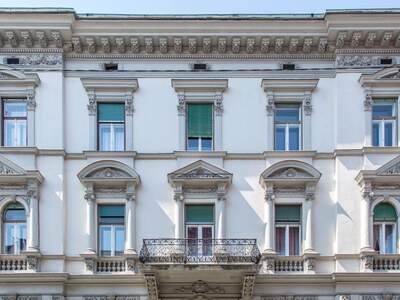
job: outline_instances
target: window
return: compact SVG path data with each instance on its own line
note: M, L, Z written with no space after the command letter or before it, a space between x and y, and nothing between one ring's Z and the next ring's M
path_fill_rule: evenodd
M395 101L380 100L378 101L374 101L372 108L372 142L373 146L378 146L382 147L387 146L396 146L395 140L396 134L396 129L397 125L396 116L397 115Z
M124 251L125 237L125 205L99 205L98 208L99 232L99 240L100 256L119 256L123 255Z
M213 104L203 103L201 104L187 104L187 150L194 151L211 151L213 148Z
M275 111L275 116L274 120L275 124L275 150L282 150L287 151L298 150L300 149L301 133L301 111L299 105L286 105L277 105Z
M300 246L301 224L301 205L275 205L275 248L278 255L291 256L295 256L300 255Z
M22 100L5 100L3 103L3 145L6 146L16 147L23 146L27 146L27 109L26 102Z
M5 210L3 214L3 252L6 254L20 254L20 252L26 250L26 213L24 207L20 203L16 202L8 205Z
M382 254L391 254L396 253L396 230L397 215L395 210L393 206L388 203L379 203L374 209L373 222L373 246L375 250Z
M125 105L122 103L98 103L98 128L99 136L98 140L99 144L99 151L124 151L125 147L125 116L124 109Z
M214 205L185 205L185 217L186 237L188 240L188 246L189 256L212 256L212 241L214 234Z

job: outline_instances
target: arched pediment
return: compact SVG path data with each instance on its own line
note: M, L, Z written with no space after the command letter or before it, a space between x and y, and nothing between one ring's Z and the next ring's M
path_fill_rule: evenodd
M224 184L226 185L231 183L233 175L225 170L206 162L202 160L197 161L192 163L173 172L168 174L168 180L171 185L174 186L177 184L188 185L207 185Z
M134 169L120 162L111 160L107 160L103 161L99 161L91 164L87 166L78 173L78 177L82 183L102 183L111 184L126 183L130 182L136 184L138 184L140 180L139 176Z
M293 183L297 183L318 182L321 176L320 172L312 166L304 162L293 160L288 160L276 163L267 168L260 176L260 183L264 184L268 182L280 183L284 183L288 184Z

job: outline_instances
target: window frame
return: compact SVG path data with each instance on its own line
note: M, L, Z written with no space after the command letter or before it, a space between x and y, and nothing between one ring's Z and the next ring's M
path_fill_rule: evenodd
M302 242L301 244L302 238L302 232L301 227L302 227L301 223L293 222L294 223L284 222L275 222L275 229L274 233L276 237L276 229L280 227L281 228L285 228L285 250L284 248L285 253L284 255L280 255L277 250L277 255L282 256L300 256L302 252L301 248ZM289 253L290 247L289 245L290 241L289 232L289 228L298 228L299 232L298 243L298 247L299 251L297 255L290 255ZM275 249L276 247L276 238L275 240Z
M126 237L126 229L125 224L99 224L98 228L99 244L99 252L100 256L105 257L116 257L123 256L124 248L125 248L123 245L123 250L121 255L117 255L115 254L116 250L116 229L118 228L122 228L124 232L124 243L125 245ZM110 255L106 255L102 253L103 249L103 247L101 231L102 228L107 228L107 227L111 229L110 250Z
M398 143L397 144L398 118L398 101L393 98L373 98L372 103L371 130L371 134L372 146L377 147L396 147ZM381 104L388 104L390 103L392 107L392 115L394 116L388 117L380 117L374 118L373 111L373 106ZM392 146L385 146L385 125L390 123L392 124ZM378 141L378 145L373 145L374 139L374 129L373 131L374 124L378 124L379 132Z
M397 252L397 223L392 221L391 222L383 221L374 221L373 224L373 229L375 226L379 226L379 254L396 254ZM393 227L393 239L392 243L393 251L392 253L387 253L386 248L385 233L386 229L386 225L392 225ZM374 237L373 235L373 239L374 241ZM373 248L375 248L374 246L373 244Z
M124 112L125 110L126 103L122 102L110 101L97 101L96 106L97 108L96 123L97 129L96 127L97 133L97 151L112 152L126 151L126 144L127 140L126 131L126 113L123 114L124 118L124 120L123 121L115 122L116 121L108 122L101 122L99 119L98 106L102 104L122 104L124 107ZM122 150L115 150L115 143L114 145L114 149L112 150L101 150L100 147L100 125L103 124L123 124L124 126L124 145Z
M185 103L185 110L186 114L185 123L185 131L186 147L186 151L195 152L215 151L215 107L214 103L210 102L189 102L189 101ZM198 104L208 104L212 106L212 125L211 123L212 128L211 147L211 149L207 150L203 150L202 147L202 139L205 137L191 138L193 139L197 139L198 143L198 149L196 150L190 150L189 147L189 140L190 138L188 134L189 123L188 110L188 106L191 105L195 105Z
M26 251L27 247L28 237L28 227L26 213L26 209L24 208L19 209L25 214L25 221L17 220L6 220L5 216L8 209L10 203L5 206L5 208L2 213L2 219L1 217L2 225L2 253L6 255L20 255L22 251ZM14 249L13 253L7 253L6 246L6 242L7 234L7 224L12 225L14 231L13 240L13 245ZM20 230L23 224L25 228L25 248L21 249L19 242L21 238L20 234Z
M1 123L2 121L1 128L1 145L5 147L27 147L28 145L28 131L29 133L28 126L28 107L27 102L26 104L27 99L22 97L21 98L3 97L1 99ZM5 145L5 136L6 128L5 123L6 125L6 120L24 120L26 125L25 126L25 138L24 145L20 146L12 145ZM5 115L5 111L6 103L24 103L25 105L25 117L6 117Z
M304 134L302 133L303 129L302 104L300 103L276 103L276 106L274 110L273 120L274 126L274 151L301 151L303 148L303 143L302 139ZM276 115L278 110L284 108L297 108L298 112L299 122L286 122L276 121ZM289 149L290 147L290 128L298 128L299 132L298 149L294 150ZM285 149L281 150L281 149L278 150L276 146L277 136L276 132L277 128L285 128Z

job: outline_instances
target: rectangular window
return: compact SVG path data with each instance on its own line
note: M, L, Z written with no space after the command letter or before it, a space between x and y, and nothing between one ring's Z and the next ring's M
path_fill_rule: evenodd
M382 223L374 222L373 229L373 244L374 250L382 254L391 254L396 253L395 223L391 223L385 222Z
M187 104L187 150L192 151L209 151L213 150L213 104L205 103L199 104Z
M300 255L301 224L301 205L275 205L275 245L276 251L278 255L291 256L296 256Z
M293 151L300 150L301 146L301 112L300 105L284 104L280 104L276 106L274 120L275 130L275 150L289 151Z
M125 205L99 205L98 208L99 239L99 251L102 256L119 256L123 255L124 250L125 238Z
M3 103L3 146L19 147L27 145L27 109L26 102L21 100L5 100Z
M397 116L396 101L392 100L377 100L373 102L372 111L372 142L373 146L385 147L396 146Z
M185 217L186 237L188 240L188 256L212 256L213 251L212 246L212 241L214 234L214 205L185 205Z
M124 151L125 147L125 114L124 110L125 106L123 103L99 103L97 108L98 110L98 149L101 151Z

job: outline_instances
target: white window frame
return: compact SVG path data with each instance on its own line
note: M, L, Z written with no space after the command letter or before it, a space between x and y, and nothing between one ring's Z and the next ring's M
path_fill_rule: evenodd
M373 140L373 126L374 124L378 124L379 128L379 140L378 138L379 147L396 147L397 145L396 141L397 125L398 114L397 111L397 102L395 99L391 100L384 99L380 100L378 99L374 99L373 102L372 106L377 105L381 105L390 104L392 107L392 114L393 116L389 118L384 118L374 119L372 114L372 142ZM385 124L388 124L386 123L392 124L392 146L385 146Z
M126 237L126 230L125 225L119 224L100 224L99 227L99 234L98 232L99 238L99 254L103 256L109 256L107 255L103 255L102 252L103 246L101 235L101 229L104 228L111 228L111 248L110 246L111 251L110 256L116 256L115 252L116 240L116 229L118 228L122 228L124 231L124 243L125 245Z
M299 238L298 243L299 253L296 255L294 256L301 256L302 254L302 246L301 242L302 238L301 224L297 223L276 223L275 226L275 235L276 233L276 228L280 227L281 228L285 228L285 252L284 256L289 256L289 228L292 227L297 227L299 230Z
M396 248L397 240L397 226L396 222L384 222L374 221L373 223L373 227L377 225L379 225L380 236L379 243L379 249L380 247L379 253L382 254L396 254L397 252L397 246ZM393 253L387 253L386 250L386 246L385 235L386 225L392 225L393 227L393 239L392 243Z
M276 143L276 129L279 128L285 128L285 149L279 151L301 151L302 149L302 114L302 105L298 103L299 104L295 103L294 104L290 103L279 103L274 113L274 150L278 151L280 150L275 149ZM298 123L292 122L287 122L283 123L279 122L276 121L276 114L277 110L294 109L292 108L297 108L298 110L298 115L299 119ZM299 138L298 145L299 143L299 148L295 150L289 150L289 143L290 139L289 134L289 129L292 128L298 128L299 130Z
M3 253L13 255L18 255L22 252L20 251L24 251L27 249L20 249L19 239L21 238L20 235L20 230L21 225L25 225L25 241L27 247L27 223L26 221L24 222L3 222ZM6 253L6 244L5 242L7 238L7 233L6 235L7 229L7 225L13 225L14 235L13 239L14 245L14 253Z
M2 98L1 106L2 116L1 115L2 119L1 121L2 125L2 140L1 142L2 146L7 147L27 147L28 145L28 138L29 140L28 134L29 130L28 129L28 106L26 103L26 99L22 98ZM24 117L16 117L14 120L14 136L17 136L17 132L16 121L21 120L25 120L26 125L25 130L25 140L22 145L18 145L14 140L12 145L6 145L5 140L6 142L6 122L4 121L9 120L14 118L5 118L5 107L6 103L25 103L26 105L26 112L25 110L26 116Z

